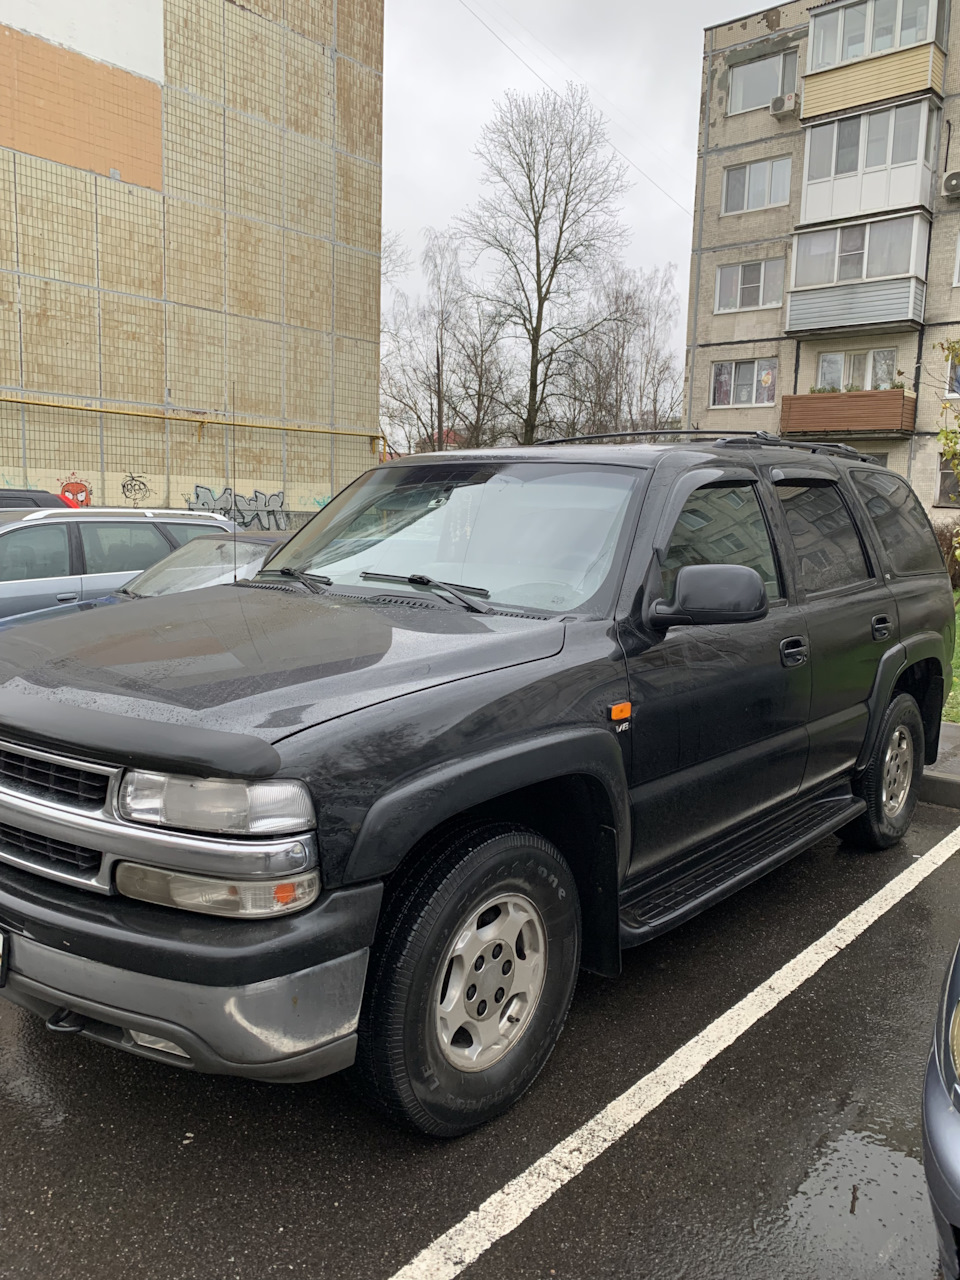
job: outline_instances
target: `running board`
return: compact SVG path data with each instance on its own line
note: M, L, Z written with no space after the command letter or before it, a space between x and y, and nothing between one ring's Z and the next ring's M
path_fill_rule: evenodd
M620 909L620 946L633 947L671 929L781 865L865 812L865 801L853 797L847 787L841 795L835 790L818 801L807 798L780 810L776 819L752 825L673 863L625 889Z

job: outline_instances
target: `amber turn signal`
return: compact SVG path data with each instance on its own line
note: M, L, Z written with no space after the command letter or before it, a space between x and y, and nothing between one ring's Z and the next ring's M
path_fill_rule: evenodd
M623 721L629 719L632 713L632 703L628 701L612 705L609 709L609 716L612 721L617 722Z

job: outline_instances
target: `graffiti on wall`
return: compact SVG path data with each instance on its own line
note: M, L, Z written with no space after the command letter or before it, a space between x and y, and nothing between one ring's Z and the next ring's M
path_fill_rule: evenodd
M60 496L66 500L72 507L89 507L92 502L92 490L89 482L81 479L74 470L66 480L57 479L60 486Z
M125 500L132 503L135 508L142 502L146 501L154 492L147 483L146 477L128 472L121 485L121 491Z
M187 500L190 510L218 512L233 519L245 529L286 530L287 521L284 509L284 494L282 490L268 495L256 489L250 497L235 493L231 487L226 487L216 496L212 488L197 484L194 489L194 497Z

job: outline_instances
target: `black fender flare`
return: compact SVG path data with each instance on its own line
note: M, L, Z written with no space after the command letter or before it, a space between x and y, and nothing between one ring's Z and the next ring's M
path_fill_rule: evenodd
M868 710L868 727L856 764L857 771L865 768L874 749L882 718L889 704L892 691L903 672L919 661L932 658L938 662L942 674L945 664L944 641L942 635L933 631L919 633L892 647L884 653L879 664L873 688L867 702Z
M476 806L531 785L574 775L586 775L598 781L605 791L613 817L617 855L617 887L622 880L629 860L630 838L629 791L620 747L610 730L594 727L568 729L519 740L475 755L448 760L420 774L406 778L375 801L364 818L349 859L344 880L346 884L384 877L394 871L417 842L440 824Z

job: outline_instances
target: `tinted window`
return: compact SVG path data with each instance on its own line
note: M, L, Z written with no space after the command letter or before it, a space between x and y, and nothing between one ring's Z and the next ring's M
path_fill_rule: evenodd
M86 559L87 574L142 571L172 550L159 530L146 523L133 524L115 523L96 524L81 522L80 531Z
M68 537L67 527L61 524L50 524L12 531L0 537L0 581L18 581L39 578L63 577L70 573Z
M662 570L664 597L672 599L677 572L686 565L735 564L755 568L766 585L768 596L775 599L781 595L775 559L768 530L754 489L750 486L726 486L699 489L686 501L675 526Z
M201 524L192 524L184 522L174 522L163 522L163 528L178 546L183 545L195 538L208 535L223 533L223 527L212 522Z
M786 522L796 548L800 569L801 584L808 594L852 585L868 580L872 576L868 568L859 536L837 486L829 482L798 485L780 484L777 489L786 514Z
M935 536L919 501L903 480L890 473L853 472L853 482L867 509L874 527L897 574L919 574L943 571L943 560Z

